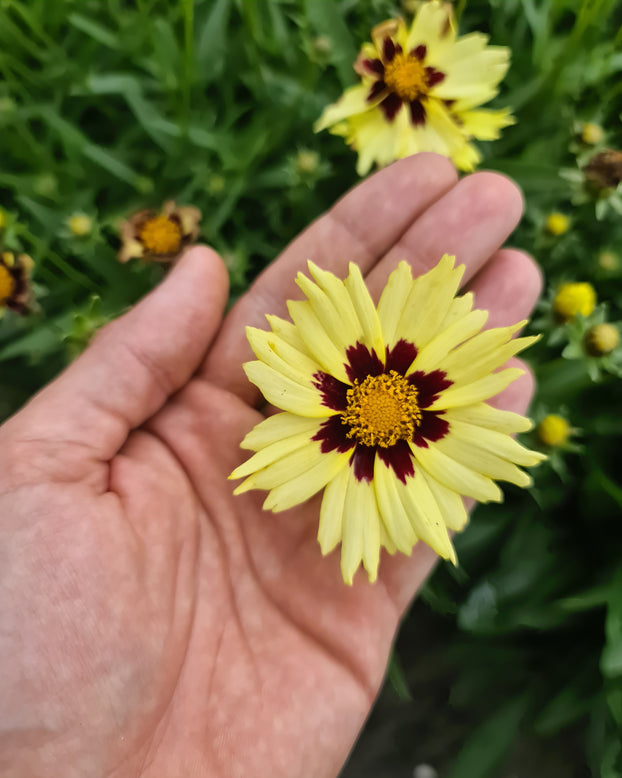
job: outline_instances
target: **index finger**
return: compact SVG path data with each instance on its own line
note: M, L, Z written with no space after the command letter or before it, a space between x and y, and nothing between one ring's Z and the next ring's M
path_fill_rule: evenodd
M349 262L356 262L365 275L400 238L417 218L454 186L457 179L455 168L446 158L435 154L421 153L395 163L356 186L290 244L275 262L264 271L228 314L218 336L205 361L200 375L254 405L259 396L258 389L249 383L242 369L242 363L254 358L245 334L245 326L266 327L265 313L287 316L286 300L303 297L294 280L297 272L306 269L308 259L342 277L346 275Z

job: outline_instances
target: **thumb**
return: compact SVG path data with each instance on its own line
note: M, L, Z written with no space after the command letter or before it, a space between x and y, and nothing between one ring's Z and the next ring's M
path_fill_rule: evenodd
M205 247L194 247L186 252L165 280L130 311L102 329L84 353L58 378L31 400L25 408L5 424L2 433L22 441L53 442L80 447L79 469L85 469L97 461L108 461L118 452L130 431L143 423L160 409L170 395L184 386L201 362L220 324L228 293L228 278L223 263L215 252ZM72 472L71 478L80 478L80 474Z

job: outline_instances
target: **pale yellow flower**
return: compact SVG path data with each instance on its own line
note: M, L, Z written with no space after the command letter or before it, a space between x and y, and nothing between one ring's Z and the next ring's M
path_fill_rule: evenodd
M381 548L409 554L417 541L430 545L441 557L457 562L449 531L462 530L468 521L462 494L484 502L502 500L502 493L494 480L504 480L526 488L532 481L518 466L533 466L545 457L522 446L510 436L532 427L524 416L494 408L485 402L522 374L520 368L501 369L508 359L538 338L513 336L524 323L481 331L489 314L473 309L473 294L456 297L464 267L454 268L454 258L446 255L434 269L413 280L409 264L402 262L391 275L376 308L356 264L344 281L309 262L310 279L300 273L296 281L308 299L287 303L292 322L268 315L271 332L248 327L247 334L257 360L243 365L250 381L259 387L267 401L283 411L264 420L246 436L241 446L257 453L233 472L231 478L246 478L235 490L236 494L255 488L269 491L263 508L277 512L294 507L324 488L317 538L324 555L341 543L341 572L348 585L362 561L371 581L376 580Z
M457 38L451 5L432 0L419 8L409 29L402 19L389 20L372 29L372 43L365 43L354 66L362 82L348 89L336 103L327 107L315 126L316 132L328 128L331 133L344 137L349 145L358 152L357 172L365 175L374 163L383 166L397 159L422 151L436 152L451 158L460 169L472 170L482 157L470 140L491 140L498 137L502 128L515 123L509 109L485 110L479 107L494 97L509 65L509 49L505 47L487 46L487 36L477 32Z

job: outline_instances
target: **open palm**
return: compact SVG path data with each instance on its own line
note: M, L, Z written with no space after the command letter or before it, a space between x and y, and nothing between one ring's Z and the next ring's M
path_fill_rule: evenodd
M261 511L263 496L253 493L234 498L227 474L245 458L238 443L261 417L261 400L244 376L240 364L252 356L244 335L244 325L264 326L264 313L285 314L285 299L298 296L293 277L309 258L343 276L350 260L359 263L376 298L390 271L404 258L422 273L447 251L463 263L478 306L491 309L489 327L512 323L528 314L539 292L540 276L532 261L518 250L498 250L520 217L521 199L514 185L502 177L481 172L456 183L455 171L444 158L422 154L393 165L360 185L295 240L222 321L227 292L226 272L216 254L202 247L188 251L164 283L129 313L103 330L82 357L0 430L0 700L0 774L9 776L120 777L336 776L377 694L399 618L434 563L434 553L418 545L411 558L382 556L379 581L371 586L360 572L351 588L342 584L337 553L322 559L315 539L320 498L279 515ZM498 398L503 407L524 412L532 389L528 374Z

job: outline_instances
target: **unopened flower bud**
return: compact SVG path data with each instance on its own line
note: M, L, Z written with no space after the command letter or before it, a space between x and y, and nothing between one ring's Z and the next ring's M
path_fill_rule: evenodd
M618 344L620 338L618 330L614 325L607 323L603 323L592 327L586 332L584 340L585 348L589 355L597 357L604 356L612 352Z

